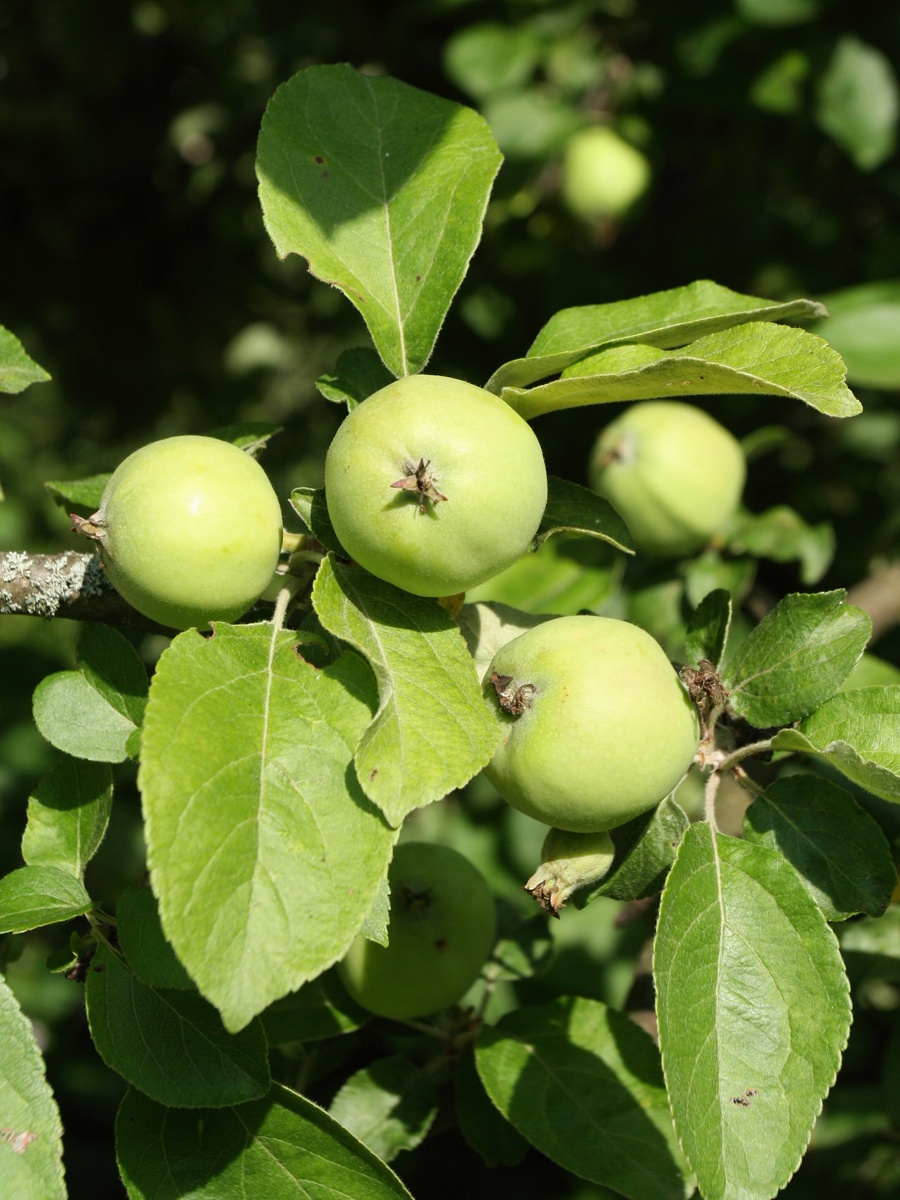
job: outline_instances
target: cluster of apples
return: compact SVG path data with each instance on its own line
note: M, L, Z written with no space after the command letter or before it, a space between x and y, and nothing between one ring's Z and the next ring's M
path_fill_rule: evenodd
M369 572L412 594L430 597L456 596L494 576L529 551L547 503L547 478L541 447L530 425L497 396L456 379L419 375L396 380L352 410L337 431L325 460L325 490L329 516L344 550ZM495 656L483 679L483 698L498 722L498 748L484 772L508 803L556 830L600 836L658 804L678 784L693 760L700 736L696 709L660 645L637 625L585 614L548 620L507 643ZM271 583L282 546L281 507L264 471L250 455L217 438L180 435L145 446L126 459L110 477L97 514L77 525L96 541L112 585L139 611L173 629L207 628L211 620L233 621L249 610ZM350 994L377 1014L402 1018L435 1011L456 1001L477 977L494 937L493 902L484 880L463 857L442 847L403 843L389 873L393 900L388 947L357 938L340 969ZM744 481L744 457L731 435L704 413L683 403L635 403L600 436L591 464L591 484L621 510L641 551L682 556L703 546L735 510Z

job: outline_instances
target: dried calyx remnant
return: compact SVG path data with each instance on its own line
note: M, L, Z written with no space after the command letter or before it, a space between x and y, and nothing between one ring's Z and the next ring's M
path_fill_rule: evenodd
M518 686L511 676L498 674L495 670L491 675L489 681L494 688L497 695L499 705L502 710L512 716L519 716L531 707L533 697L537 689L530 682Z
M419 512L425 514L428 500L434 505L442 501L447 501L448 497L436 487L437 477L431 470L431 461L420 458L418 464L408 461L404 465L405 476L389 485L392 488L415 493Z

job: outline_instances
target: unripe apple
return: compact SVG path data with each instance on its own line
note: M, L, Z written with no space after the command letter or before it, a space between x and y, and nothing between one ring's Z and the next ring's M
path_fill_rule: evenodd
M537 530L547 501L547 479L540 445L529 424L497 396L457 379L415 374L395 381L362 402L342 423L329 448L324 469L328 513L341 544L354 559L373 574L405 590L423 596L451 596L495 576L526 552Z
M207 627L211 620L233 621L244 614L263 593L273 577L283 540L280 503L263 469L252 457L230 443L212 437L185 435L164 439L140 448L124 460L108 480L97 512L88 521L76 520L74 527L96 541L110 581L130 605L146 616L172 628Z
M458 1001L477 978L495 940L495 905L482 874L459 853L442 845L412 842L398 845L388 875L391 897L391 907L386 948L359 935L337 969L351 997L363 1007L380 1016L401 1020L435 1013Z
M494 657L485 675L484 696L504 735L484 773L500 794L517 809L554 828L580 833L600 832L613 829L651 808L671 793L689 768L700 740L697 710L660 645L643 630L624 621L590 615L562 617L542 623L504 645Z
M649 162L642 152L624 140L609 127L595 126L578 131L569 138L564 154L562 196L570 211L581 219L589 221L604 217L622 218L646 190L652 176Z
M640 551L655 556L683 556L700 550L728 521L737 509L746 477L746 462L742 449L731 433L705 412L688 404L672 401L636 401L600 434L592 453L588 474L593 490L608 499L624 518Z

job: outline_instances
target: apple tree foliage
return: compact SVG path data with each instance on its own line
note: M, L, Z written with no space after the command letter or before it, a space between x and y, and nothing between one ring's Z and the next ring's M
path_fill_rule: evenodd
M499 893L499 937L464 1005L387 1030L346 996L333 969L359 934L384 942L388 918L387 869L406 824L480 775L499 736L482 697L481 676L498 648L548 614L539 597L565 567L552 553L559 538L602 546L604 583L590 596L591 569L569 581L571 612L590 611L608 600L618 563L634 553L626 523L608 503L574 482L551 477L546 512L530 553L496 580L456 602L411 596L353 564L335 537L322 491L297 487L289 498L303 531L285 546L279 607L258 607L245 621L171 635L149 674L131 639L101 619L85 621L73 668L46 676L34 692L34 721L58 757L29 800L19 866L0 880L0 933L17 934L66 922L72 937L47 966L84 983L87 1020L97 1055L127 1086L115 1128L119 1172L130 1197L344 1195L366 1200L410 1195L391 1163L451 1116L488 1167L518 1162L532 1146L570 1173L632 1200L765 1200L784 1188L799 1167L848 1040L851 1012L845 956L898 938L897 874L883 830L856 797L900 803L900 682L855 686L871 623L840 589L788 594L752 625L733 564L758 556L798 558L810 586L822 575L829 550L789 509L737 516L692 575L691 609L672 655L698 711L704 735L688 785L702 784L702 803L674 796L612 833L615 855L609 873L575 891L562 923L604 897L636 906L660 895L652 956L657 1013L643 1028L624 1012L576 992L536 1002L515 987L547 966L552 921L520 895ZM392 379L423 372L478 242L501 155L486 122L472 109L346 65L303 68L273 94L259 133L257 171L263 221L280 258L296 254L359 309L372 343L341 353L319 390L350 410ZM480 382L527 420L582 405L705 396L769 397L772 414L795 402L837 421L860 412L838 353L805 326L826 315L814 300L768 301L701 280L658 293L558 311L523 352ZM0 983L0 1193L49 1200L65 1196L60 1121L34 1034L9 986ZM119 770L137 767L148 869L107 913L85 887L85 871L110 822ZM40 562L7 554L0 603L14 611L13 581L30 572L34 613L64 612L73 586L88 608L105 597L104 579L71 555ZM304 1065L328 1038L345 1077L328 1111L304 1095ZM11 332L0 330L0 389L15 393L46 378ZM105 480L54 481L53 491L66 506L92 508ZM719 828L717 802L726 791L743 796L743 830ZM258 450L274 430L223 433ZM81 570L79 587L65 583L63 568Z

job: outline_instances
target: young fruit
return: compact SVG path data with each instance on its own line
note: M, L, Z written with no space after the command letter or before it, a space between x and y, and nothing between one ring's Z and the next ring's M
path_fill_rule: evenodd
M504 570L528 549L547 503L547 479L540 445L531 428L511 407L489 392L452 378L416 375L399 379L362 402L342 423L326 455L325 486L328 513L341 544L356 561L375 575L407 591L424 596L448 596L463 592Z
M665 401L637 401L602 432L593 449L589 470L592 490L607 498L625 519L639 551L656 556L681 556L699 551L725 524L737 509L746 476L746 463L741 447L731 433L703 411L685 403Z
M442 845L410 842L398 845L388 873L391 901L387 948L359 935L337 969L345 986L356 1003L378 1015L400 1020L428 1015L458 1002L478 976L495 940L495 914L493 898L482 875L466 858Z
M259 463L234 445L211 437L185 435L168 438L143 446L124 460L106 483L98 512L86 521L76 520L76 528L97 542L110 582L136 610L164 625L178 629L207 626L210 620L234 621L250 608L270 583L280 554L282 536L280 503Z
M562 196L571 212L587 222L604 217L623 217L646 189L650 181L651 171L648 160L641 152L608 127L597 126L581 130L571 136L566 146L563 164Z
M558 829L584 833L611 830L656 805L675 788L691 764L699 741L699 715L660 645L645 631L624 621L589 615L562 617L542 623L504 645L493 658L485 677L484 694L505 735L484 773L502 796L520 811Z

